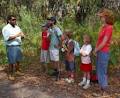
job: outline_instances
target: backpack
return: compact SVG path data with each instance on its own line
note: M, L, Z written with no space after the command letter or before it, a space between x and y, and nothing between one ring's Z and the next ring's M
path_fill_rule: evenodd
M90 78L91 82L96 83L98 83L98 78L96 72L96 70L92 70L91 75L90 73Z
M74 40L73 39L74 43L74 54L75 56L79 56L80 54L80 46L78 42Z

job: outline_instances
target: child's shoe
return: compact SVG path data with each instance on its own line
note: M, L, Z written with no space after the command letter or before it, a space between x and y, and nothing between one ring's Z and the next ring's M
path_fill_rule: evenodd
M85 84L87 85L83 86L83 89L88 89L90 86L90 84Z
M74 83L74 79L70 78L70 80L69 78L67 82L70 83Z
M64 81L68 82L69 80L69 78L64 78Z
M86 81L81 81L81 82L77 84L80 86L81 86L85 85Z

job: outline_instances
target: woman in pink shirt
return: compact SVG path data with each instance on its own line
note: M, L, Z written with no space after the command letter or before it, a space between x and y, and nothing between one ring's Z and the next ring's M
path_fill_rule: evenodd
M108 64L109 58L110 44L113 30L114 18L114 16L111 10L105 9L101 10L98 14L98 17L99 15L103 24L99 33L97 43L96 42L96 47L94 51L95 56L96 54L97 60L96 66L97 72L98 80L101 90L106 91L108 88L108 81L107 74Z

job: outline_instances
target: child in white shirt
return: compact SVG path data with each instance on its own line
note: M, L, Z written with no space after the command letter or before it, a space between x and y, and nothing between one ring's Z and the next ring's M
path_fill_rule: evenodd
M79 84L79 86L83 86L84 89L86 89L90 87L90 74L92 70L92 67L90 55L92 51L92 47L90 43L91 41L91 39L89 35L85 34L83 37L83 41L84 43L80 50L81 57L81 61L80 70L83 71L83 79Z

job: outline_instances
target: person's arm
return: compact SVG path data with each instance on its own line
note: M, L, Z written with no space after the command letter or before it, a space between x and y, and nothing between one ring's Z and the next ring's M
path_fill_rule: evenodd
M20 37L24 38L24 36L23 32L20 32L14 35L10 35L8 41L15 39L17 37L22 36Z
M25 38L25 36L23 32L20 28L21 27L17 26L18 32L19 30L18 37L20 36L21 38Z
M21 32L21 36L20 34L21 38L25 38L25 36L23 32Z
M63 34L61 30L59 29L61 28L56 27L55 29L57 33L56 34L57 37L59 41L59 45L58 46L54 46L58 48L62 47L62 38Z
M80 53L82 56L86 56L90 55L90 54L92 50L91 44L90 46L89 44L86 48L86 50L82 49L81 48Z
M103 48L106 44L109 39L112 35L113 27L112 26L108 26L107 28L106 26L105 33L104 37L101 43L97 46L93 52L93 53L96 57L96 52L97 52Z
M7 29L3 29L2 32L5 42L6 41L12 40L21 35L19 34L21 33L17 33L16 35L11 35Z
M95 52L96 52L102 49L105 45L108 40L108 36L104 36L103 40L100 45L95 48Z
M43 31L41 34L41 31L39 36L41 40L39 40L39 44L38 48L41 49L42 45L43 35Z

